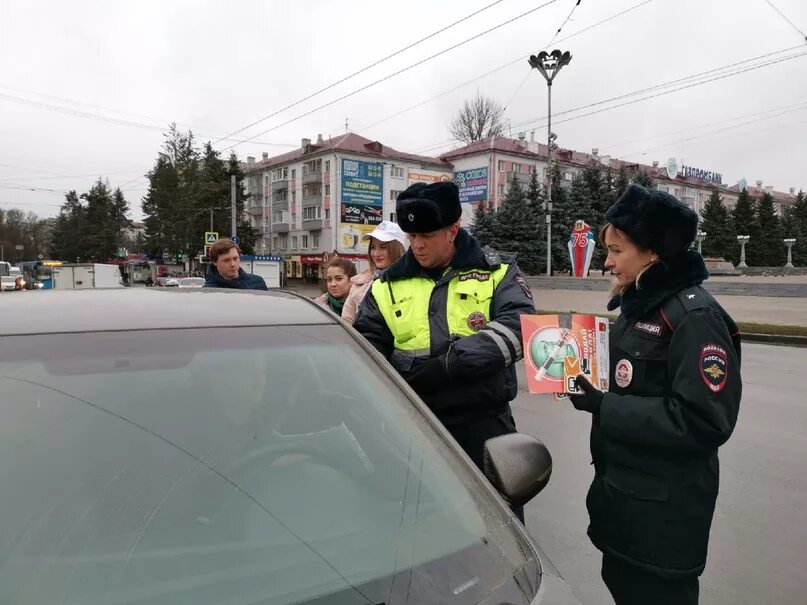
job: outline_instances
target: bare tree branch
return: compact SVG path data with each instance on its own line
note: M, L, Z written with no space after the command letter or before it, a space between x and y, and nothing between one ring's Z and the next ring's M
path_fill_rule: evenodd
M478 91L474 99L466 100L449 126L449 132L454 139L469 144L491 136L498 136L502 134L504 127L502 122L503 114L503 107L492 98L483 96Z

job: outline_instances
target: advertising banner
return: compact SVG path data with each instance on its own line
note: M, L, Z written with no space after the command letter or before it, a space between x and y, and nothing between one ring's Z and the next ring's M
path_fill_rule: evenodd
M446 182L452 180L452 175L448 173L432 171L414 171L410 170L408 174L408 184L411 185L415 183L425 183Z
M488 200L488 167L472 169L456 172L454 174L454 180L459 190L460 202L463 204L484 201Z
M341 176L339 231L337 246L339 252L355 252L362 248L361 238L364 234L369 233L383 220L383 200L384 194L383 181L384 167L382 163L342 159Z
M583 278L587 277L596 244L595 237L590 226L581 220L577 220L571 233L567 243L572 267L572 275L577 278Z

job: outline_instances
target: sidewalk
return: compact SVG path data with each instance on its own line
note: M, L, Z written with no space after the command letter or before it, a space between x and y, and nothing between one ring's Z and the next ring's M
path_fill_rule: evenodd
M716 299L737 322L749 322L780 325L807 326L807 299L801 298L717 295ZM618 314L618 310L607 312L608 292L601 291L542 289L538 287L531 287L536 309L544 311L575 312L593 314ZM322 291L316 284L292 284L287 288L308 297L318 296ZM764 277L747 279L764 280L757 283L766 283L788 278L775 278ZM725 281L738 281L735 277ZM705 285L708 290L708 281ZM807 277L802 281L807 282Z

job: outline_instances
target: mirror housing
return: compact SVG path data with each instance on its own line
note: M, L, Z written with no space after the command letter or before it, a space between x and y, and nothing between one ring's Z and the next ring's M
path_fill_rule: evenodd
M513 508L521 507L532 499L548 484L552 470L552 458L546 446L538 440L525 434L513 433L486 440L484 456L484 473L490 482L502 495Z

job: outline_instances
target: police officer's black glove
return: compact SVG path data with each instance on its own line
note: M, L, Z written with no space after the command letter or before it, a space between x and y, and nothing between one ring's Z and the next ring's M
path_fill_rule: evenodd
M570 398L575 408L582 411L587 411L593 414L598 414L605 394L595 387L582 375L578 375L575 380L576 386L584 391L584 395L570 395Z
M407 377L406 379L410 386L419 394L426 394L434 392L448 384L449 378L445 363L445 356L439 357L430 359L423 364L419 369Z

